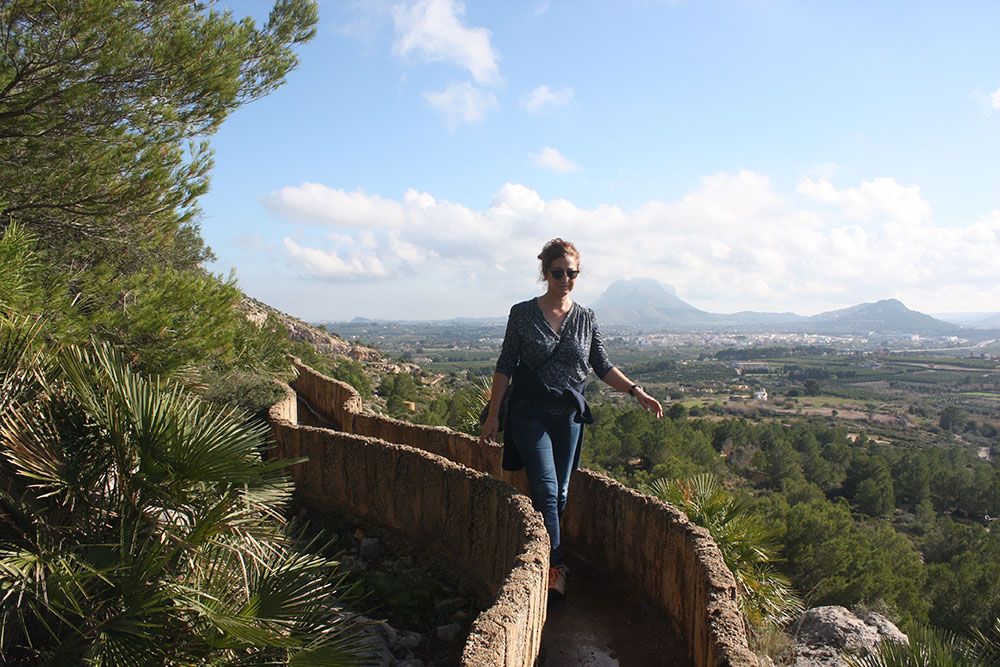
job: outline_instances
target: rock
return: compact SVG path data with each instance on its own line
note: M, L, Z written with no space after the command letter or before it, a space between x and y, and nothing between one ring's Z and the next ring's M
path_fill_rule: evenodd
M469 615L466 611L459 609L452 614L449 620L452 622L461 623L468 619Z
M456 641L460 639L462 635L461 627L458 622L436 627L436 633L438 638L444 641Z
M349 555L341 556L339 563L339 567L343 570L357 572L367 570L368 564L363 560Z
M396 660L382 632L378 627L382 624L374 623L370 625L366 625L362 631L364 637L361 642L362 646L361 653L366 656L366 665L376 665L380 667L389 667L395 664Z
M422 634L410 631L403 631L400 635L400 645L408 650L412 650L417 648L424 642L425 638Z
M845 608L838 606L826 606L808 610L803 615L798 634L800 643L816 646L825 646L858 655L865 655L877 646L879 639L878 632Z
M843 667L847 665L845 656L863 657L874 652L882 641L895 641L899 643L908 643L906 636L884 616L868 612L859 617L841 606L825 606L807 610L792 628L795 632L793 652L793 660L789 663L795 667Z
M398 560L396 564L399 569L409 569L413 568L414 564L413 558L410 556L401 556Z
M435 610L440 613L449 613L464 606L467 602L463 598L457 597L451 597L447 598L442 598L435 600Z
M424 642L424 636L418 633L409 631L398 631L385 621L374 620L358 614L348 613L348 619L356 622L361 626L362 638L362 653L367 656L364 664L382 667L398 666L423 667L423 662L415 658L412 650Z
M377 558L383 553L383 548L381 539L365 537L360 540L359 555L366 560L372 560Z
M863 612L857 616L870 626L874 627L881 637L883 641L892 641L898 644L909 644L908 637L900 631L898 627L885 617L877 613L868 611L870 612Z
M386 641L390 648L399 644L400 638L399 633L386 622L384 621L373 623L373 627Z

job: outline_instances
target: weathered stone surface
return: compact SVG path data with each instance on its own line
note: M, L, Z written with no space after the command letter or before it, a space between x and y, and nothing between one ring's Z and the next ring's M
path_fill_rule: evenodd
M387 624L377 623L365 624L363 632L365 637L362 643L365 656L371 656L365 664L377 665L381 667L389 667L393 665L397 662L396 658L393 654L385 630L382 626Z
M376 665L382 667L397 667L409 665L413 667L423 667L423 662L413 657L413 650L423 642L423 636L418 633L405 631L399 632L385 621L376 621L357 614L352 614L350 619L359 623L363 637L361 643L367 659L364 665Z
M869 612L858 613L858 617L870 626L875 628L883 640L893 641L898 644L909 644L908 637L894 624L884 616L874 612Z
M870 612L857 616L842 606L825 606L807 610L793 627L795 631L795 646L782 664L790 664L796 667L843 667L847 665L846 656L864 657L875 651L882 641L894 641L898 643L907 643L908 639L896 626L883 616Z

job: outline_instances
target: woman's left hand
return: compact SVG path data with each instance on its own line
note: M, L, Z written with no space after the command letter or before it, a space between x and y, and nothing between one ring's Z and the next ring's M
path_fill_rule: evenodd
M637 389L635 396L640 405L646 410L654 413L657 418L661 418L663 414L663 410L659 401L647 393L642 389Z

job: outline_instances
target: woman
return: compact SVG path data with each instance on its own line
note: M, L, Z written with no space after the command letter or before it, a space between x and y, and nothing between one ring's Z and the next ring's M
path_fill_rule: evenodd
M578 467L584 424L594 421L582 393L590 368L605 383L636 398L643 408L662 416L661 404L611 364L604 348L593 311L574 303L569 297L580 271L580 254L572 243L556 238L546 244L540 254L542 279L548 284L545 295L514 305L511 309L502 348L493 378L491 398L479 441L484 443L496 436L499 428L499 409L510 386L504 448L503 467L509 470L525 469L533 505L542 515L551 544L549 595L564 597L568 570L560 534L560 519L566 504L570 475Z

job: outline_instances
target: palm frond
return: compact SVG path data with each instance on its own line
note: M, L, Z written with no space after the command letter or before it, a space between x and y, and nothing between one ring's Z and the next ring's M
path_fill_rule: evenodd
M900 644L889 641L882 641L875 652L861 657L848 657L847 662L850 667L980 667L988 663L979 662L970 650L968 642L945 630L923 626L911 629L908 635L909 644Z
M777 527L766 523L760 515L754 512L746 501L729 492L715 475L704 473L688 479L675 480L655 479L645 488L648 492L683 511L691 522L707 529L717 544L727 566L733 574L737 584L738 602L751 630L784 625L804 609L802 602L792 587L789 580L774 570L773 563L780 561Z
M105 344L63 350L54 364L30 350L38 327L11 324L9 317L0 323L0 340L12 342L0 352L0 388L8 386L0 426L0 660L48 664L91 664L142 665L169 661L186 664L349 664L361 651L357 633L337 601L339 582L330 561L296 553L284 529L283 509L292 489L282 470L289 463L261 460L268 429L247 421L244 414L208 405L178 386L139 376L120 352Z
M981 663L987 665L995 665L1000 664L1000 618L995 618L989 632L985 633L977 628L973 630L974 654Z

